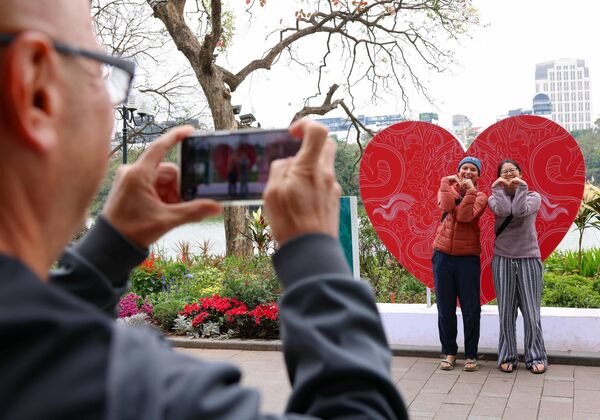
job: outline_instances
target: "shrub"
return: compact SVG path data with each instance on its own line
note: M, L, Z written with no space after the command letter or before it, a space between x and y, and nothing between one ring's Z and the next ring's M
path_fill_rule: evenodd
M374 291L377 301L386 303L392 301L406 303L426 303L426 287L420 282L398 262L381 241L364 211L360 214L359 227L359 235L360 239L359 250L361 276L369 281Z
M181 300L175 299L165 300L155 304L152 318L154 322L158 325L165 331L171 331L173 328L175 320L178 315L178 313L182 311L186 303L186 302Z
M600 248L590 248L592 249L582 250L581 255L581 262L578 251L555 251L544 261L545 271L550 272L564 274L579 274L586 277L594 277L598 272L600 265Z
M131 288L132 291L142 297L145 297L154 293L160 292L163 288L163 277L162 260L160 256L151 253L145 261L133 270L130 276Z
M151 327L152 325L150 319L148 315L144 313L139 313L134 315L117 319L117 321L127 325L134 326L146 326Z
M572 275L560 276L550 273L545 273L545 285L542 296L542 306L568 307L579 308L600 308L600 294L594 288L594 281L579 275Z
M118 313L118 317L121 318L130 317L142 313L151 316L153 312L153 306L147 298L143 299L139 296L134 293L129 293L122 297L119 302L117 307Z
M223 274L223 295L242 301L251 307L277 300L282 291L281 285L276 277L269 257L259 257L243 258L229 257L222 261L221 267Z
M273 302L258 305L250 310L246 304L234 298L230 298L213 295L215 296L200 299L197 303L185 305L183 309L179 314L185 319L177 319L177 330L182 331L187 331L189 327L184 320L191 321L191 327L200 336L207 337L234 336L244 338L274 338L278 336L279 321L277 304Z

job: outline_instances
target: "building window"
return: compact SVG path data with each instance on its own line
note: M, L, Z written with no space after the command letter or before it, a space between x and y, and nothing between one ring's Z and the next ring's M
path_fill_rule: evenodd
M578 81L577 83L577 87L580 91L581 90L583 89L583 85L582 81Z
M590 110L590 104L591 103L587 102L585 104L585 110L588 111Z
M557 90L560 91L561 91L562 87L561 83L559 81L557 84Z
M554 81L554 73L552 72L550 72L550 80L553 81Z
M583 97L582 92L577 92L577 97L579 101L583 100Z
M568 112L569 112L569 103L567 103L569 102L565 103L565 111Z
M563 79L566 80L568 79L568 73L566 70L563 74Z
M577 115L576 113L572 113L572 121L575 122L577 121Z
M589 81L585 81L585 88L586 90L589 89Z
M576 85L574 81L572 81L571 84L571 90L575 90L575 87Z
M548 83L544 83L543 87L544 85L543 91L546 92L548 91Z
M560 102L558 105L558 112L562 112L562 105Z
M577 78L580 79L582 78L582 72L580 69L577 73Z
M569 114L565 114L565 120L566 122L570 122Z
M589 91L586 91L585 94L585 100L589 100L590 99L589 95Z
M554 101L555 100L555 96L554 93L551 93L550 98L551 96L551 101Z
M573 71L575 70L571 71L571 79L575 79L575 71Z
M583 104L584 103L580 102L578 107L579 109L579 111L583 111Z
M559 71L556 75L557 79L557 80L561 80L562 75L561 74Z
M571 92L571 100L574 101L576 100L576 94L575 92Z

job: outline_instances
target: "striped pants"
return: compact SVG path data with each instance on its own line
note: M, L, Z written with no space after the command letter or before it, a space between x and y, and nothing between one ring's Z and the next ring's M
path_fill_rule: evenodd
M516 335L517 308L521 311L524 323L524 335L525 362L527 369L536 364L547 364L547 356L543 340L540 313L541 297L543 285L543 266L540 258L509 258L498 256L494 256L492 263L493 280L497 297L500 324L498 365L505 363L512 363L516 365L518 358Z

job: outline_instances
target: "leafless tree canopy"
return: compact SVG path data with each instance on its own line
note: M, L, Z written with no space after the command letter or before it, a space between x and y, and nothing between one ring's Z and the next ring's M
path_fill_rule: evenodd
M188 120L197 117L199 113L208 111L204 97L198 86L194 76L188 65L173 63L171 38L162 24L152 17L152 11L144 0L92 0L92 14L98 39L109 54L130 59L137 63L136 79L134 81L134 89L151 101L152 113L155 118L141 125L130 124L129 142L142 142L150 129L155 135L165 131L164 120ZM117 145L111 150L111 155L120 150L121 146Z
M220 62L216 64L215 53L225 52L235 30L234 18L228 8L235 2L247 2L244 16L251 20L269 9L271 0L231 0L227 3L216 0L145 0L146 9L142 10L142 0L93 0L100 5L94 10L103 23L99 24L99 34L116 54L134 57L142 67L153 64L156 69L165 46L164 27L177 49L185 56L208 103L215 129L237 129L230 96L256 71L273 69L285 57L290 64L303 67L314 74L315 85L306 87L308 94L301 109L294 115L294 119L309 115L322 115L341 106L357 130L357 142L361 131L367 130L354 115L358 92L370 92L370 101L374 102L389 96L396 98L406 113L412 92L432 100L425 84L429 73L443 71L455 61L452 51L459 39L467 34L468 28L479 24L478 15L470 0L366 0L288 0L292 24L282 23L263 44L251 46L257 49L255 57L237 69L227 68ZM168 99L174 97L172 86L182 87L177 74L159 84L140 81L145 90L166 101L168 110L175 104ZM232 248L239 231L232 223L230 227L226 217L227 253L244 254ZM316 63L305 57L315 54L315 39L321 42ZM158 27L145 10L150 12L163 24ZM306 48L306 40L312 40L310 48ZM245 219L239 215L240 227Z

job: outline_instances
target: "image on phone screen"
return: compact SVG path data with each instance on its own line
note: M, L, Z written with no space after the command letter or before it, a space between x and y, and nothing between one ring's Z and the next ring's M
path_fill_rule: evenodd
M273 160L294 156L302 143L289 135L287 129L279 130L240 130L190 136L181 143L180 155L181 171L181 194L184 201L200 198L213 199L224 203L240 201L258 201L262 199L262 194L267 182L270 165Z

